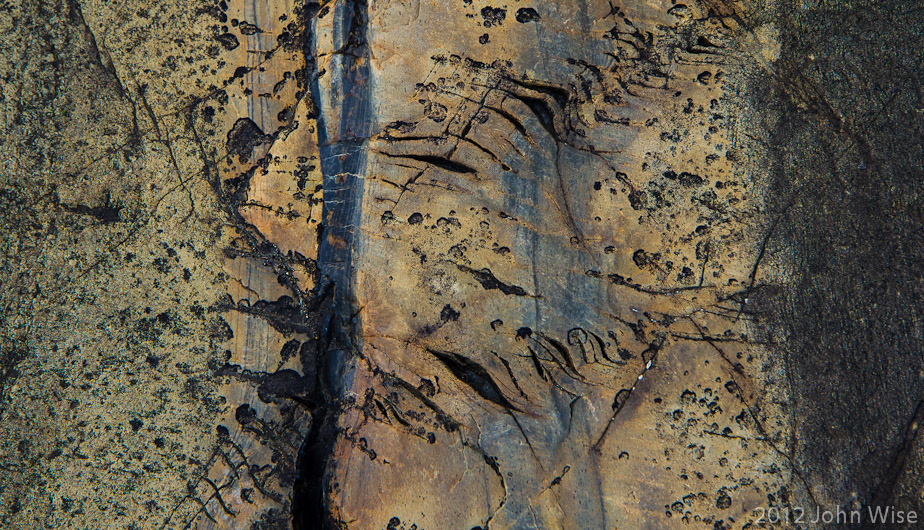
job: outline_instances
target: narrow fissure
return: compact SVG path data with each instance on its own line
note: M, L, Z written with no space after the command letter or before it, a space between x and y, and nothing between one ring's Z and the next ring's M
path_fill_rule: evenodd
M355 335L357 323L351 300L355 227L358 223L362 194L362 174L366 163L365 146L370 121L367 28L367 4L365 0L354 0L337 4L327 16L333 17L332 43L318 43L317 18L306 25L302 48L311 67L310 95L318 109L318 140L323 178L323 230L320 236L318 264L319 280L316 295L324 300L318 307L320 319L318 348L314 361L318 380L309 399L312 415L311 428L299 451L298 474L293 489L293 529L298 530L332 529L339 526L331 514L328 503L328 483L333 463L330 458L338 435L337 423L343 390L349 385L349 363L361 346ZM316 62L319 48L326 45L337 51L326 66L326 79L322 80Z

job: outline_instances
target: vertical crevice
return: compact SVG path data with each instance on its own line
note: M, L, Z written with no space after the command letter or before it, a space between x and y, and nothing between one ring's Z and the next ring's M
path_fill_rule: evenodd
M356 251L355 235L361 212L363 174L366 164L366 146L371 120L369 100L370 88L366 35L368 20L366 0L347 0L335 3L328 12L308 9L311 23L306 26L305 49L307 61L315 66L311 75L311 95L318 109L318 142L323 183L323 230L319 247L318 267L320 271L317 295L322 302L319 306L320 316L319 345L315 359L318 377L315 394L312 398L312 427L299 453L299 474L293 493L293 528L309 530L339 527L331 515L327 501L327 485L331 472L331 456L336 438L341 397L350 380L350 361L361 348L356 333L358 323L352 300L353 262ZM319 24L331 24L332 42L317 42ZM323 68L316 66L320 48L333 50Z

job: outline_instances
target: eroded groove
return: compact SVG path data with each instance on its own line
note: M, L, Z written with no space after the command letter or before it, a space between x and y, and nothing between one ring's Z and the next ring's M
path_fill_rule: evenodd
M523 296L530 296L521 286L507 284L498 280L488 268L477 270L460 264L456 264L457 268L462 271L470 274L481 284L484 289L489 290L498 289L506 295Z
M465 174L475 174L478 172L475 169L465 164L449 159L451 158L432 155L404 154L395 154L379 151L377 152L391 158L404 158L425 163L452 173Z
M485 368L473 360L458 354L429 348L426 350L435 357L458 379L473 389L483 398L505 409L519 411L504 395L499 387Z

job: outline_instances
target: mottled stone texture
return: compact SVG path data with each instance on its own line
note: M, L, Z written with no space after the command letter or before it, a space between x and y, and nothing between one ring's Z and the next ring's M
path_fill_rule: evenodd
M2 8L3 111L2 246L2 402L0 406L0 528L287 528L298 452L310 425L314 357L305 295L315 271L313 248L320 214L308 104L300 98L307 86L302 39L303 9L280 2L263 8L182 2L27 2Z
M491 0L167 1L29 0L0 3L2 121L0 187L0 528L469 530L526 529L787 528L825 525L760 524L761 509L894 505L924 513L922 281L923 277L921 10L906 2L833 3L708 0L497 2Z

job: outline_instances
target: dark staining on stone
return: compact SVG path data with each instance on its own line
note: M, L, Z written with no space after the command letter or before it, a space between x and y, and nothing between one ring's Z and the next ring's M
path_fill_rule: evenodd
M527 7L518 9L515 17L518 23L527 23L533 21L539 20L541 18L537 11L533 8Z
M435 386L431 380L423 378L422 377L420 385L416 388L425 395L431 398L435 397L437 391Z
M410 522L403 522L397 517L390 517L388 525L385 530L418 530L418 524ZM419 530L423 530L421 527Z
M182 321L173 311L160 312L156 317L144 317L135 322L134 335L139 340L147 341L155 344L159 344L161 335L166 331L170 331L174 335L180 336L187 332L187 330Z
M485 290L491 290L495 289L499 290L506 295L525 296L529 295L523 288L516 285L511 285L504 283L497 279L488 268L477 270L457 263L457 267L461 271L471 274L482 286Z
M458 320L460 316L460 312L456 310L450 305L446 304L441 311L440 316L440 320L442 323L446 323Z
M620 348L616 351L622 360L627 361L635 358L635 354L634 356L628 349L624 348Z
M651 265L659 259L661 255L650 255L644 249L639 249L634 252L632 257L633 261L637 267L643 269Z
M219 105L224 106L228 105L230 98L226 90L220 89L215 92L214 96Z
M260 514L259 520L254 521L249 530L286 530L291 528L287 515L283 511L276 508L271 508ZM251 502L253 488L246 488L241 491L241 496L246 502Z
M295 110L292 106L287 106L277 114L277 120L282 123L288 123L294 118L295 114Z
M661 133L660 136L661 141L667 142L678 143L682 138L682 134L677 130L675 129L667 133L666 131Z
M673 181L678 181L683 187L694 187L702 185L705 181L701 176L688 172L682 172L678 175L675 171L670 170L664 172L663 175L666 179Z
M461 314L461 313L453 308L450 304L446 304L441 310L439 320L436 324L432 324L424 327L419 333L423 336L428 336L440 329L444 325L450 322L454 322L458 320Z
M687 172L682 172L679 176L679 181L682 186L689 187L694 187L702 185L705 182L703 178L698 175Z
M227 300L217 305L220 309L233 310L263 318L275 329L283 333L310 333L311 328L299 303L291 297L285 295L274 301L260 300L251 304L245 300L235 305Z
M259 27L251 23L243 21L245 22L240 22L238 27L243 35L248 36L263 32Z
M465 259L465 252L468 248L464 246L466 245L458 244L450 248L448 254L454 258L458 260L469 261Z
M224 33L216 37L216 40L227 50L233 50L238 47L240 43L238 39L234 34L228 33Z
M462 226L460 222L457 218L453 217L440 217L437 221L435 226L442 229L448 234L453 228L458 230Z
M444 121L448 114L448 109L442 104L425 100L420 100L424 105L424 112L425 116L435 122L440 123Z
M293 339L286 342L281 349L280 352L281 361L283 364L296 355L299 351L301 344L297 339Z
M483 45L488 43L489 41L489 34L485 33L478 38L478 42Z
M720 489L719 495L716 499L716 507L720 509L727 509L731 507L732 501L729 495L724 491Z
M489 6L487 6L481 9L481 15L483 19L483 23L484 27L489 28L495 25L501 26L506 17L506 9L500 8L496 8Z
M629 195L629 200L631 207L635 210L641 210L647 205L648 201L647 193L645 191L637 190L633 190Z
M256 411L248 404L243 404L238 407L235 412L235 418L240 425L246 429L256 423L261 423L256 414Z
M227 149L229 154L238 156L242 162L247 162L250 158L253 148L269 141L270 137L264 133L262 129L254 122L248 118L240 118L235 123L227 135Z
M732 394L738 394L740 390L740 389L736 382L732 380L728 380L724 385L727 391Z
M408 134L414 131L416 127L416 123L407 122L407 121L398 120L398 121L391 122L384 127L383 137L390 139L396 139L389 133L394 132Z
M247 75L248 73L252 71L252 68L241 66L236 68L232 76L228 81L229 83L232 82L236 79L240 79ZM223 106L227 102L222 102Z
M207 13L223 24L228 21L228 16L218 5L214 5L206 8L201 8L197 11L201 13Z
M97 206L75 205L70 205L62 204L62 207L68 212L77 214L90 216L96 218L104 224L109 224L121 221L120 212L123 208L122 206L117 204L112 201L108 193L103 204Z
M208 332L209 338L214 340L217 342L224 342L233 338L234 336L233 330L224 318L217 316L210 324Z
M318 166L312 165L308 165L300 160L294 174L297 186L300 191L305 191L306 186L312 171L316 170Z
M307 398L313 390L314 383L309 377L305 377L293 370L287 369L264 375L266 376L258 388L258 396L264 403L280 403L280 399L288 399L303 404L307 402Z

